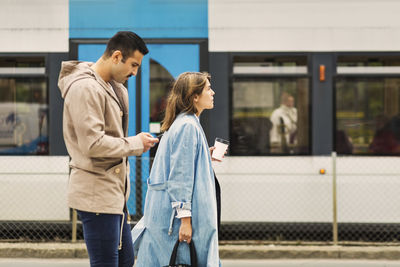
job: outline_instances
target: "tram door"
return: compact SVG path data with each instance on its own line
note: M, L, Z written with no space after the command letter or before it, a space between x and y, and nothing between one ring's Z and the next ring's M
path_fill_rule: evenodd
M199 71L200 60L199 44L148 44L149 53L143 59L138 75L129 79L125 85L128 89L129 97L129 121L128 136L135 135L140 132L149 132L156 136L160 131L160 123L163 117L166 101L166 97L174 79L181 73L187 71ZM130 177L131 191L128 206L129 213L136 218L142 217L144 201L147 189L147 179L149 175L151 164L156 150L154 149L145 153L140 157L129 157L130 169ZM101 56L105 50L107 44L80 44L78 47L78 60L95 62Z

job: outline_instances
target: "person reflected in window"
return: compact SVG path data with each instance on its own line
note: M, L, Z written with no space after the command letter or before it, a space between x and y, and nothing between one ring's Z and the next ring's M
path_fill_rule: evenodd
M337 130L336 133L336 152L339 154L344 155L348 155L353 153L353 146L352 139L348 136L344 130Z
M372 141L369 147L369 152L375 154L383 154L381 155L390 154L400 154L400 115L395 116L389 120L384 116L382 115L377 117L376 123L377 125L377 129Z
M40 155L44 155L48 154L48 150L47 121L48 107L44 100L42 96L42 92L40 91L35 91L33 94L33 104L32 106L37 103L39 107L37 112L38 116L38 136L36 139L37 144L36 145L36 154Z
M162 96L161 98L160 96L152 107L150 113L150 122L153 123L160 123L162 120L165 114L164 114L166 107L166 96ZM156 152L158 148L158 144L160 143L156 143L155 146L150 149L150 157L153 158L155 157ZM156 132L153 134L160 134L160 132Z
M283 92L281 96L281 106L273 111L270 119L272 123L272 128L270 134L271 152L284 153L288 153L293 152L293 148L297 143L297 122L298 118L297 114L297 110L295 107L295 100L293 96L289 93Z
M166 106L166 98L167 97L163 96L157 99L150 112L150 121L153 122L161 122L162 118L163 118Z

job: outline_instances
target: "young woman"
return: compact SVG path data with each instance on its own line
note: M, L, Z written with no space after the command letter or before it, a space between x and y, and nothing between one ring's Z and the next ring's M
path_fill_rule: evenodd
M133 235L135 246L139 245L136 266L141 267L163 266L168 265L172 250L177 239L189 243L193 240L196 248L198 262L198 266L219 266L216 197L214 176L211 164L211 155L205 135L199 121L199 117L203 110L214 108L213 99L214 93L210 85L210 76L204 73L192 72L187 72L180 75L174 84L167 101L166 113L161 129L164 133L157 151L148 181L148 187L143 219L133 230ZM183 263L190 264L190 256L188 246L181 244L178 250L177 263ZM140 225L144 226L140 234Z

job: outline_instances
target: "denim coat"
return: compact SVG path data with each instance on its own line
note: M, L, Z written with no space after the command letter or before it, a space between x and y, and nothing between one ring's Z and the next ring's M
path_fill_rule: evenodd
M143 217L132 231L134 246L139 246L136 267L155 267L168 265L171 253L175 243L179 236L180 219L176 218L176 208L191 210L192 216L192 239L195 245L199 266L219 267L216 196L214 176L211 164L211 158L207 141L205 135L197 117L189 114L179 114L169 129L165 132L160 142L154 161L148 181L148 188ZM181 243L178 250L177 263L183 263L190 264L190 256L188 247L185 243Z

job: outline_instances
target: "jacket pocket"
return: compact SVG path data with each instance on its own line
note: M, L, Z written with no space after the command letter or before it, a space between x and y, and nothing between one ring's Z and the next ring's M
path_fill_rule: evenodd
M150 180L150 178L148 178L147 181L148 190L161 191L167 190L168 186L167 180L166 182L162 182L152 183Z
M97 169L101 169L107 172L110 170L123 162L123 159L121 158L117 159L113 158L92 158L92 162L93 166Z
M108 167L105 169L107 173L108 172L111 171L117 167L121 167L123 162L123 160L121 159L117 161L115 161L113 162L106 166Z

